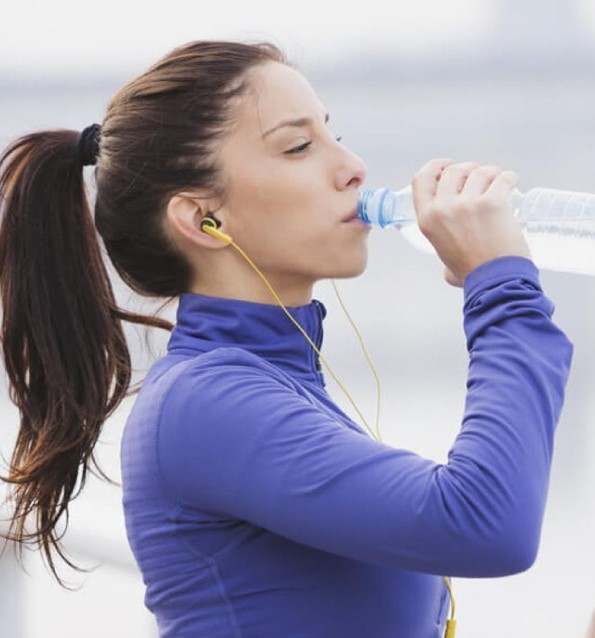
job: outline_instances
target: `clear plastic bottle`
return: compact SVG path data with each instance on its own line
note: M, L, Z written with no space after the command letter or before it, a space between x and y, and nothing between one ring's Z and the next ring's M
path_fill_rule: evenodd
M543 188L534 188L523 194L515 188L511 192L510 200L516 217L526 235L533 259L538 267L552 270L595 275L595 195ZM411 185L396 192L386 188L375 189L365 188L360 189L358 216L364 222L382 227L396 227L417 248L426 252L435 252L433 247L419 230L413 202Z

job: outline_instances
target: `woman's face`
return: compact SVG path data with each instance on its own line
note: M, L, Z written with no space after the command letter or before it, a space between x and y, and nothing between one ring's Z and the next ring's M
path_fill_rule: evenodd
M358 198L358 189L367 174L364 163L337 140L327 124L328 116L309 83L298 71L279 63L271 62L252 69L250 76L250 88L237 105L233 126L220 151L220 159L226 186L225 202L221 211L222 230L230 235L277 285L309 285L322 278L354 276L361 273L366 265L368 227L355 218Z

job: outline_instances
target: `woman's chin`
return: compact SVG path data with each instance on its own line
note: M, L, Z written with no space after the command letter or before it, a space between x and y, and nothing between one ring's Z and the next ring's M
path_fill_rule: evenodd
M367 251L364 251L358 259L351 260L350 264L345 264L342 268L336 269L334 273L329 275L327 278L332 279L332 278L341 279L353 278L362 274L366 269L368 261L368 256Z

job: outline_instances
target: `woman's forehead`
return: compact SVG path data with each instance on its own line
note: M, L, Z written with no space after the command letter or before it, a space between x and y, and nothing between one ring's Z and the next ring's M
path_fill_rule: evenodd
M247 92L238 113L238 124L256 132L261 136L284 121L305 118L315 118L326 112L322 104L307 80L302 74L290 67L276 62L272 62L260 66L253 70L250 79L250 88Z

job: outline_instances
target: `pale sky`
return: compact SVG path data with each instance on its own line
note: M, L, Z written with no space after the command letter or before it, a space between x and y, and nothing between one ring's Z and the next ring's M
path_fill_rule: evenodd
M492 27L497 0L344 0L339 3L322 0L175 0L154 3L149 0L102 0L92 3L81 0L24 0L17 2L3 0L0 4L0 71L12 70L20 75L39 74L61 75L84 70L103 73L144 68L172 48L190 40L205 38L271 39L282 47L297 64L331 61L356 51L381 50L392 52L421 50L470 43L485 37ZM577 0L580 4L581 18L595 34L595 1Z

